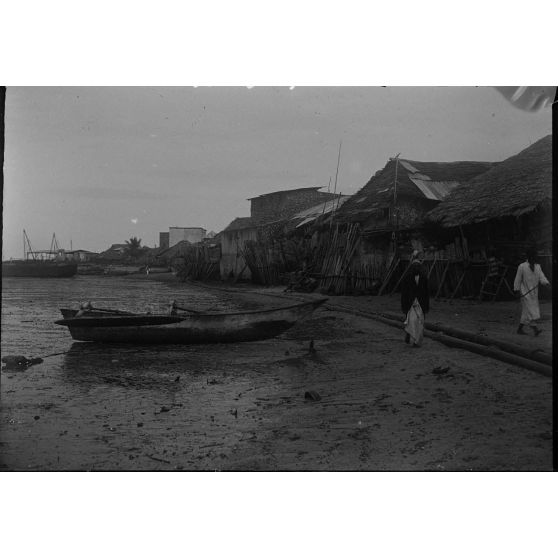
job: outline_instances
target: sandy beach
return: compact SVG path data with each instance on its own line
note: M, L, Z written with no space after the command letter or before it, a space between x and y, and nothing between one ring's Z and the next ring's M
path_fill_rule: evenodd
M4 470L476 470L550 470L552 466L552 435L551 378L427 339L418 350L404 344L401 331L377 321L325 307L278 338L251 343L149 348L94 345L67 341L66 353L23 371L2 370L1 447L0 467ZM429 320L513 340L514 303L435 302ZM282 289L256 289L252 286L208 288L246 308L275 307L308 295L282 293ZM330 304L397 312L398 297L334 297ZM520 338L521 342L550 350L550 304L542 303L542 336ZM319 394L319 400L304 398L307 391ZM178 297L185 285L171 284ZM436 367L450 368L444 375L435 373Z

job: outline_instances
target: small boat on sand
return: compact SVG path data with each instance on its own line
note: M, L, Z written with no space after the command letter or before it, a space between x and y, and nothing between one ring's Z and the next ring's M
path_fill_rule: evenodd
M221 313L160 314L138 314L113 310L90 309L80 310L60 309L64 319L54 322L59 325L67 326L73 339L80 341L89 341L110 343L159 344L178 344L223 343L260 340L274 337L282 333L310 314L328 299L322 298L313 301L271 309L241 312Z
M55 235L52 238L50 250L33 250L28 237L24 229L24 258L15 260L2 261L2 277L9 277L57 278L72 277L77 274L78 266L77 262L69 261L64 250L59 249Z

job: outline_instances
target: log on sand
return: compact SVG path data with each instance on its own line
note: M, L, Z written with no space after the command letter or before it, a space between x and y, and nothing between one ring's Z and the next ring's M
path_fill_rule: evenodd
M425 323L425 329L431 331L445 334L463 340L486 346L493 346L506 352L511 353L523 358L534 360L547 365L552 366L552 355L545 352L539 349L529 349L500 340L485 336L476 334L463 330L438 324ZM389 313L382 313L382 316L392 319L398 319L397 315Z
M456 338L442 333L430 331L425 328L424 335L451 347L462 349L518 366L535 371L548 377L552 377L552 366L527 358L498 349L492 346L488 346ZM402 321L389 318L383 315L351 309L335 305L327 305L325 306L340 311L344 311L352 313L376 320L399 329L403 329L403 325Z

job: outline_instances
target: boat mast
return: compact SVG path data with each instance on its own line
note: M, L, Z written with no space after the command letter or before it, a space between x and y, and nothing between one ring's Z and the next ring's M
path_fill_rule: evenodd
M24 228L23 232L24 242L24 260L27 260L29 254L32 254L34 260L35 258L35 254L31 246L29 238Z
M51 252L57 252L58 250L58 245L56 237L55 238L55 233L53 233L50 249Z

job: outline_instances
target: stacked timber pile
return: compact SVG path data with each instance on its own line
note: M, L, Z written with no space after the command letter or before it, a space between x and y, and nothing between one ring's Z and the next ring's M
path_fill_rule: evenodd
M253 282L257 284L266 285L275 285L280 283L281 276L284 272L284 263L279 259L277 251L268 243L253 241L247 241L240 252L250 270Z
M208 246L200 245L202 246L191 246L185 251L184 255L173 262L173 266L176 270L177 277L183 281L188 280L196 280L200 281L216 279L219 277L219 261L212 252L212 249Z
M354 254L360 240L359 228L359 224L350 224L346 229L341 231L338 224L330 235L329 241L321 244L326 248L321 267L319 287L322 292L339 295L346 294L351 290L352 286L349 279L354 276L351 264Z
M467 240L465 237L459 238L461 237L456 236L453 242L444 245L443 248L437 249L426 250L424 254L426 259L441 260L447 259L453 261L467 261L470 259L469 248Z
M348 290L354 294L365 293L376 294L381 283L380 279L385 272L385 265L380 266L376 263L360 263L353 266L349 273L348 282Z

